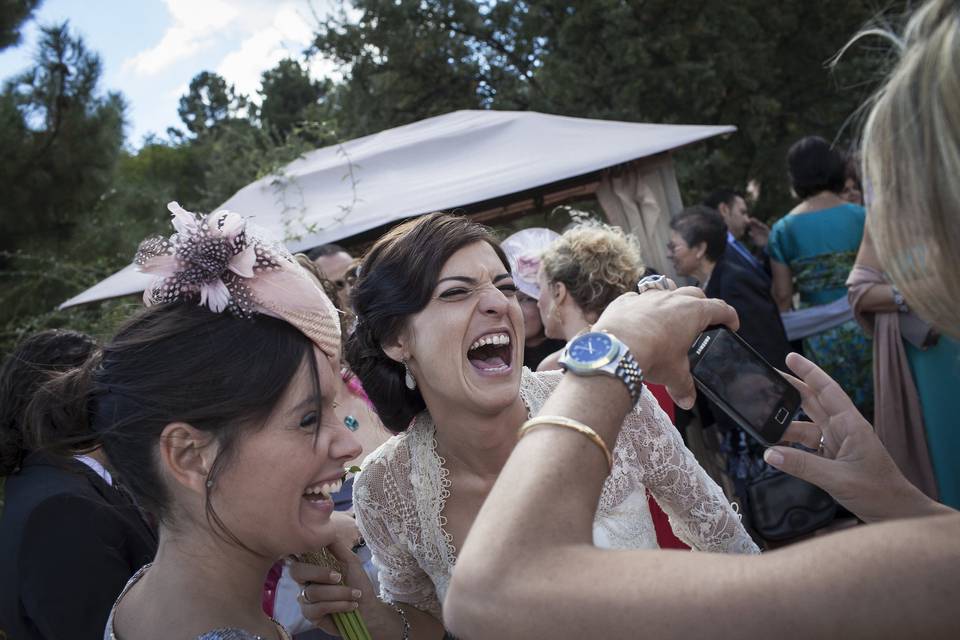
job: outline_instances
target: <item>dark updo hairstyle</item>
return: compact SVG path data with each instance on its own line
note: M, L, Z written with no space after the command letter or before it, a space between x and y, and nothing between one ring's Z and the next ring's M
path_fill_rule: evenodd
M0 367L0 477L4 477L16 471L29 451L24 444L24 419L27 406L37 389L54 375L82 365L96 348L96 342L89 336L79 332L67 330L46 330L27 337L19 342Z
M808 136L793 144L787 153L787 165L792 188L799 198L804 200L824 191L839 193L843 190L846 178L846 164L842 155L820 136Z
M231 451L242 432L261 428L306 358L312 372L318 399L319 395L316 360L312 356L312 342L297 329L283 321L262 315L243 320L228 313L215 313L192 302L176 302L144 309L124 324L113 339L82 366L57 377L37 391L28 409L28 426L33 446L64 455L102 445L113 469L145 510L170 525L171 505L158 463L157 447L164 427L173 422L183 422L212 435L221 446L207 477L206 517L217 533L243 546L226 528L211 506L211 492L216 491L218 474L230 460Z
M380 238L365 255L359 270L360 274L351 295L352 304L358 320L356 329L347 342L347 359L353 372L357 375L384 425L395 432L405 431L414 417L426 407L419 389L409 390L404 383L404 366L388 357L381 346L395 339L403 328L407 317L420 311L429 303L444 265L453 254L464 247L479 242L486 242L492 247L503 264L506 272L510 272L509 262L489 229L464 217L443 213L434 213L402 223Z

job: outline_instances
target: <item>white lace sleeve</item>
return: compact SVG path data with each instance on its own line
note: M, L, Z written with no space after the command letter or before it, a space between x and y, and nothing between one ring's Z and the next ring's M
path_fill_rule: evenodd
M622 481L629 482L625 476L636 473L640 482L647 487L669 517L674 532L684 542L693 548L702 551L736 553L759 553L759 549L750 537L721 489L708 475L684 444L679 433L648 390L644 389L640 403L626 418L614 451L615 459L614 476L620 476Z
M410 524L417 522L416 503L411 493L409 457L405 447L399 447L393 438L364 462L363 469L355 481L353 494L355 514L359 530L371 551L374 563L378 570L382 600L392 603L405 603L427 612L441 620L440 604L433 582L421 567L411 551L421 536ZM380 454L382 449L394 447L390 456Z

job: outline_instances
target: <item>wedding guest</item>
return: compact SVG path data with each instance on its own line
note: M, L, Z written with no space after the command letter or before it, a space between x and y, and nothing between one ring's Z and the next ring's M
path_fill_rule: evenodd
M350 291L351 287L348 272L354 264L354 258L340 245L330 243L322 245L311 250L306 253L307 257L314 262L324 276L333 283L338 292L337 307L346 311L350 309Z
M838 385L810 361L793 354L788 362L813 423L793 423L788 437L819 448L819 455L786 447L772 447L766 457L770 463L822 486L854 513L874 524L824 536L750 559L643 551L611 553L592 547L589 526L608 467L598 444L568 428L540 429L521 439L501 472L462 551L445 605L450 629L463 637L483 638L632 636L638 627L658 638L767 636L781 637L954 638L960 631L955 609L960 593L960 514L927 497L904 478L870 427ZM958 129L949 125L957 114L960 68L952 64L960 50L960 8L951 0L930 0L915 13L907 27L903 57L874 102L864 134L864 165L876 195L869 222L880 260L896 286L912 299L920 314L946 333L959 337L957 253L960 192L940 190L935 185L952 185L960 155ZM686 345L703 327L722 323L736 328L736 315L717 300L699 300L695 288L668 292L654 291L618 299L597 322L629 343L649 379L667 381L681 405L693 403L694 390L686 361ZM567 376L541 412L588 421L603 442L612 442L630 405L629 393L616 379ZM924 261L902 259L917 246L926 247ZM901 161L905 158L936 158L930 164ZM527 580L505 580L506 574L529 576Z
M766 251L770 229L767 225L749 215L745 199L741 193L728 189L717 189L704 200L703 205L719 212L727 227L726 241L728 261L734 263L762 277L770 288L771 270L769 256ZM742 241L747 235L760 252L760 257L756 256Z
M708 297L722 299L735 309L740 319L739 334L769 362L780 369L784 368L786 355L791 352L776 304L771 296L767 282L755 269L748 269L737 259L726 237L728 233L722 217L715 211L703 205L696 205L686 209L671 220L671 239L667 246L668 255L678 274L696 279Z
M539 278L540 295L538 303L546 334L551 337L562 339L565 344L577 334L588 329L608 304L621 294L635 289L644 269L638 242L618 228L595 222L587 222L569 228L543 255ZM542 371L557 370L562 352L560 348L545 359L538 368Z
M864 201L862 183L860 175L860 160L857 154L851 153L847 155L845 166L845 180L843 189L840 193L840 197L846 201L859 206L864 206Z
M809 135L790 147L787 162L793 191L802 201L772 227L768 246L773 274L773 295L781 311L791 310L795 291L799 296L799 308L824 307L847 297L846 279L852 267L863 235L865 216L863 207L843 201L839 195L845 181L845 164L841 155L822 138ZM803 340L804 354L816 362L850 394L860 411L873 417L872 347L869 339L854 319L841 319Z
M38 332L22 340L5 360L0 371L0 476L5 477L5 501L0 519L0 628L6 637L28 640L71 638L95 640L101 638L111 606L129 577L152 558L156 548L156 535L135 505L120 491L111 471L112 465L89 431L79 434L87 441L64 452L62 457L32 448L25 424L26 407L37 390L50 377L81 366L97 348L93 339L84 334L63 329Z
M560 370L559 361L566 343L579 333L588 329L610 301L622 294L636 289L638 281L645 273L638 243L635 238L618 228L593 221L570 227L542 253L542 265L539 271L539 288L542 293L538 300L539 312L550 327L550 334L564 337L561 348L541 364L539 371ZM657 536L657 544L662 548L688 548L672 531L667 517L651 495L648 504ZM647 386L672 424L676 409L665 389L659 385Z
M135 263L157 277L144 294L148 308L128 321L85 366L54 379L31 404L32 426L41 445L57 452L80 440L101 445L128 489L159 521L159 547L153 562L136 573L119 595L106 626L105 638L145 640L179 638L215 640L289 637L260 607L265 574L278 558L331 545L344 556L349 554L335 538L331 495L340 485L346 462L356 457L360 447L333 410L338 371L329 362L338 355L340 331L332 304L289 254L249 233L240 215L223 211L201 218L172 205L176 235L142 242Z
M341 348L331 362L340 372L334 403L336 416L353 434L360 446L359 454L346 464L350 467L359 465L365 457L386 441L391 435L380 421L360 382L343 359ZM300 587L292 578L286 562L276 563L268 574L264 589L264 611L279 622L293 634L310 633L309 637L316 640L333 637L314 627L312 623L303 617L298 599ZM348 474L339 490L331 495L337 513L333 517L338 535L347 547L356 547L361 539L353 516L353 476ZM334 283L324 277L318 266L304 254L297 254L295 258L302 268L313 276L331 301L338 301L338 291ZM376 568L372 563L369 549L362 545L356 551L373 586L379 585ZM342 335L348 335L348 315L337 307Z
M541 261L540 256L545 249L560 236L557 233L545 228L533 227L516 232L502 241L501 246L510 263L512 276L518 289L517 298L523 313L525 338L524 342L523 365L535 371L543 359L563 347L564 341L547 338L538 306L538 300L541 293L537 279Z
M487 228L449 214L433 214L401 224L378 241L366 255L353 296L359 323L348 343L348 358L388 428L401 432L366 460L356 481L354 497L358 525L380 571L382 601L369 591L361 572L348 568L348 583L363 594L357 598L345 598L316 567L297 565L292 573L304 584L304 613L315 621L356 601L373 637L443 637L442 603L458 553L468 536L474 518L516 442L516 430L532 413L536 413L563 375L558 372L533 373L519 366L523 345L522 318L508 261ZM645 499L647 488L670 515L674 531L693 548L704 551L758 553L719 487L704 473L647 390L636 396L638 410L626 417L620 442L611 457L615 477L600 500L593 527L595 543L606 548L656 548L656 537ZM611 366L623 365L620 374L632 385L632 364L613 357ZM596 351L607 337L588 335L597 338Z

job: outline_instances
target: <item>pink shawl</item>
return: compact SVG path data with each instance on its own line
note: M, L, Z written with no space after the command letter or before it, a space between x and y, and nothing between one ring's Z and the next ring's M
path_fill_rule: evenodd
M929 454L920 402L901 337L899 312L875 313L860 310L860 300L872 286L889 283L881 271L862 265L855 265L847 281L849 299L857 320L866 331L873 334L874 355L873 366L875 405L874 423L877 434L905 476L931 498L937 499L938 492Z

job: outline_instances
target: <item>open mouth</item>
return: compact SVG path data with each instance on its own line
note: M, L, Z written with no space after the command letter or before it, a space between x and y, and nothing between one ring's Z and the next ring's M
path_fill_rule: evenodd
M303 498L310 502L321 502L331 500L333 495L340 490L343 482L341 478L334 481L328 481L317 483L306 488L303 494Z
M510 335L504 332L500 332L482 336L473 343L468 350L467 357L473 367L485 373L497 373L509 371L512 363L512 352Z

